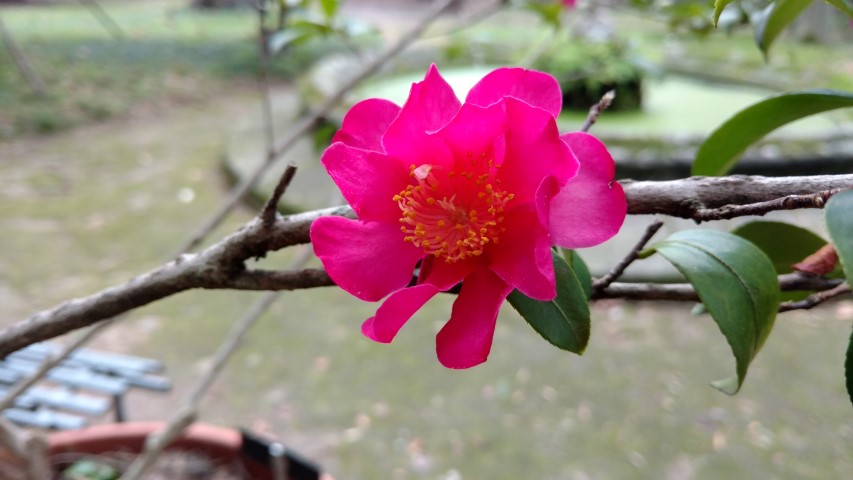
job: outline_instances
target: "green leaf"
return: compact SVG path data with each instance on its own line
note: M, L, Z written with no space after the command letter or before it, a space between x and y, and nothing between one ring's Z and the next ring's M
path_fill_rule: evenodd
M848 348L846 354L845 368L846 384L848 395L850 399L851 403L853 403L853 332L851 332L851 337L849 341Z
M825 209L825 218L827 227L846 276L848 284L853 284L853 189L833 195L827 203ZM846 387L852 403L853 403L853 335L852 335L847 349L845 365Z
M715 0L714 5L714 22L715 28L719 21L719 17L727 5L731 3L734 0Z
M534 12L537 13L544 22L556 28L559 27L562 13L564 11L564 7L560 2L546 3L540 3L528 2L524 5Z
M651 248L661 254L681 272L692 285L730 345L736 360L736 375L728 379L712 382L714 387L730 395L738 391L744 380L749 364L760 349L772 328L780 300L779 287L774 266L764 253L754 245L740 237L728 233L711 230L686 230L675 233L663 241L655 243Z
M731 232L745 238L760 248L770 259L778 275L795 271L792 266L814 253L828 242L813 232L800 227L782 222L768 221L755 221L743 225ZM781 301L801 301L810 295L813 291L786 291L781 294Z
M793 271L792 265L801 261L808 256L814 253L827 243L823 238L804 228L783 222L767 221L753 221L737 228L732 233L748 240L761 249L770 259L773 264L777 274L789 273Z
M811 4L813 0L776 0L765 9L761 14L755 26L755 41L766 58L770 46L785 27L797 18L803 10Z
M825 209L825 215L826 225L849 284L853 284L853 190L848 190L843 192L833 195L827 203Z
M720 176L730 171L744 151L751 145L772 131L786 124L814 114L840 108L853 107L853 93L833 90L817 89L787 93L769 98L748 107L727 120L712 133L699 148L692 169L692 175Z
M578 279L588 300L591 296L592 292L592 279L588 267L578 253L573 250L561 249L564 258Z
M853 20L853 0L825 0L830 4L845 14Z
M97 480L117 480L120 476L120 472L115 468L107 464L91 460L82 459L77 461L62 472L62 479Z
M531 326L547 341L559 348L573 353L582 354L588 343L590 332L590 315L586 294L577 276L566 261L556 252L552 251L558 296L552 301L541 301L529 298L517 290L513 291L508 297L508 301Z
M324 14L327 19L331 19L335 16L339 8L340 4L339 0L320 0L320 4Z
M277 31L268 37L268 48L270 55L275 55L287 47L308 38L311 34L306 32L295 29L287 29Z

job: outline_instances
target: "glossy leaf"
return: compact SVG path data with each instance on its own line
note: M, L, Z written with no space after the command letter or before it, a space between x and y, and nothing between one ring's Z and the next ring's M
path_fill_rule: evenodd
M592 279L587 265L575 250L561 249L564 258L578 279L586 295L587 300L591 297L592 291Z
M772 131L786 124L814 114L840 108L853 107L853 93L833 90L817 89L781 94L756 103L737 113L717 128L700 147L692 167L692 175L719 176L727 174L737 162L741 154L751 145Z
M831 196L825 207L825 215L826 225L849 284L853 284L853 190L848 190Z
M766 57L771 45L785 27L795 20L802 12L806 8L811 4L813 0L776 0L765 9L760 16L755 26L755 41L758 46Z
M577 276L566 261L556 252L552 251L557 287L557 297L551 301L541 301L530 298L515 290L508 297L508 301L537 332L550 343L561 349L580 354L586 349L590 334L590 317L587 296Z
M845 14L853 20L853 0L825 0L830 4Z
M853 190L848 190L834 195L827 203L824 211L827 228L846 277L848 284L853 284ZM845 368L846 386L852 404L853 402L853 334L851 334L846 355Z
M853 405L853 332L851 332L851 336L849 341L847 350L846 355L845 368L846 386L849 398Z
M773 264L777 274L781 274L793 272L793 265L814 253L827 243L823 238L804 228L783 222L767 221L755 221L743 225L731 232L746 239L761 249L769 258Z
M713 386L728 394L736 394L744 380L749 364L760 349L772 328L780 300L780 293L775 270L769 258L756 246L738 236L714 230L686 230L675 233L663 241L655 243L650 249L658 252L677 268L692 285L730 345L736 360L736 375L728 379L712 382Z
M717 26L720 16L727 5L731 3L734 0L715 0L714 5L714 25Z

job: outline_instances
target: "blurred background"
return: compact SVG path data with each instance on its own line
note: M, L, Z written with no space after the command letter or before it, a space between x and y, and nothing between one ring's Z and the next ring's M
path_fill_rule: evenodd
M730 375L735 365L728 346L710 317L691 315L691 305L654 302L600 301L594 304L592 341L582 358L550 347L508 305L502 310L489 362L468 371L445 370L434 357L434 335L449 316L452 298L437 298L424 307L389 346L363 339L359 327L377 308L332 288L285 293L253 331L203 404L203 421L268 432L322 465L340 479L715 479L720 478L843 479L853 471L853 417L843 383L843 360L853 313L853 301L841 300L813 310L782 314L739 394L730 398L709 387L707 382ZM285 29L270 17L261 35L254 5L238 0L62 1L0 0L0 247L0 325L8 325L59 302L119 283L166 261L224 199L229 187L252 172L265 157L265 76L278 140L304 114L324 101L365 63L419 21L431 4L420 0L346 0L333 15L294 7ZM746 106L779 91L821 87L853 91L853 29L843 15L819 1L775 43L765 59L746 23L768 3L748 0L725 12L717 31L710 24L711 1L580 1L571 8L496 6L497 2L468 0L450 10L396 60L355 89L281 160L301 167L281 206L283 212L322 208L337 198L317 159L349 105L375 95L403 103L409 87L434 62L460 95L496 65L524 65L554 73L566 92L560 130L579 129L589 105L615 87L618 101L593 128L616 157L619 178L667 179L687 176L695 148L719 123ZM94 341L94 348L161 359L176 388L169 394L134 393L127 398L132 420L164 419L203 369L228 329L258 293L190 291L135 311ZM747 152L738 171L768 175L853 172L853 118L848 108L792 124ZM633 245L653 218L631 217L615 240L581 253L595 274L602 274ZM237 211L206 240L210 244L250 220L282 170L277 166ZM634 279L669 280L676 273L651 259L633 265L627 274ZM823 232L819 211L768 215ZM265 261L284 266L296 253L281 250ZM668 220L660 236L690 224ZM744 219L713 226L730 230Z

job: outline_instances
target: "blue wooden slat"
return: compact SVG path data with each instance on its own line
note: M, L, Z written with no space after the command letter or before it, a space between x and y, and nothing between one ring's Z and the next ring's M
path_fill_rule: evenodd
M0 383L7 384L13 384L18 382L22 377L21 373L13 370L8 369L3 366L0 366Z
M64 430L77 429L81 428L87 425L86 419L80 416L64 413L56 412L49 409L42 409L34 411L14 408L3 410L2 415L8 419L18 424L34 426L47 429L51 428Z
M110 369L111 368L126 370L133 370L141 372L151 373L161 371L163 367L162 363L156 360L147 358L108 352L104 352L87 349L81 349L71 353L70 358L81 361L94 367Z
M97 374L87 370L63 367L59 366L49 371L47 375L47 379L73 387L87 389L114 395L122 394L126 392L128 388L128 382L124 379Z
M106 397L97 397L73 392L64 388L35 387L29 389L19 398L24 401L55 408L73 411L89 415L100 415L104 413L109 409L111 403Z

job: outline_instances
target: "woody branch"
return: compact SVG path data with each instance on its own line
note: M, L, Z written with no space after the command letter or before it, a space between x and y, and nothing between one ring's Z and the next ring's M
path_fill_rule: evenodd
M197 254L185 254L129 281L82 298L67 301L51 309L39 312L27 319L12 325L0 332L0 356L4 356L27 345L58 336L112 317L166 297L191 289L290 290L333 285L324 270L314 268L278 271L248 268L245 261L291 246L310 242L309 229L312 221L322 216L354 216L350 207L342 206L286 216L275 215L274 221L257 216L238 231ZM669 181L622 181L630 214L666 215L703 221L723 212L727 218L744 215L760 215L775 210L821 208L829 196L842 190L853 188L853 174L775 178L755 176L698 177ZM613 283L599 295L603 297L650 299L694 299L696 294L683 285L659 287L647 285ZM814 290L820 291L838 287L838 283L817 278ZM782 287L787 288L783 278Z

